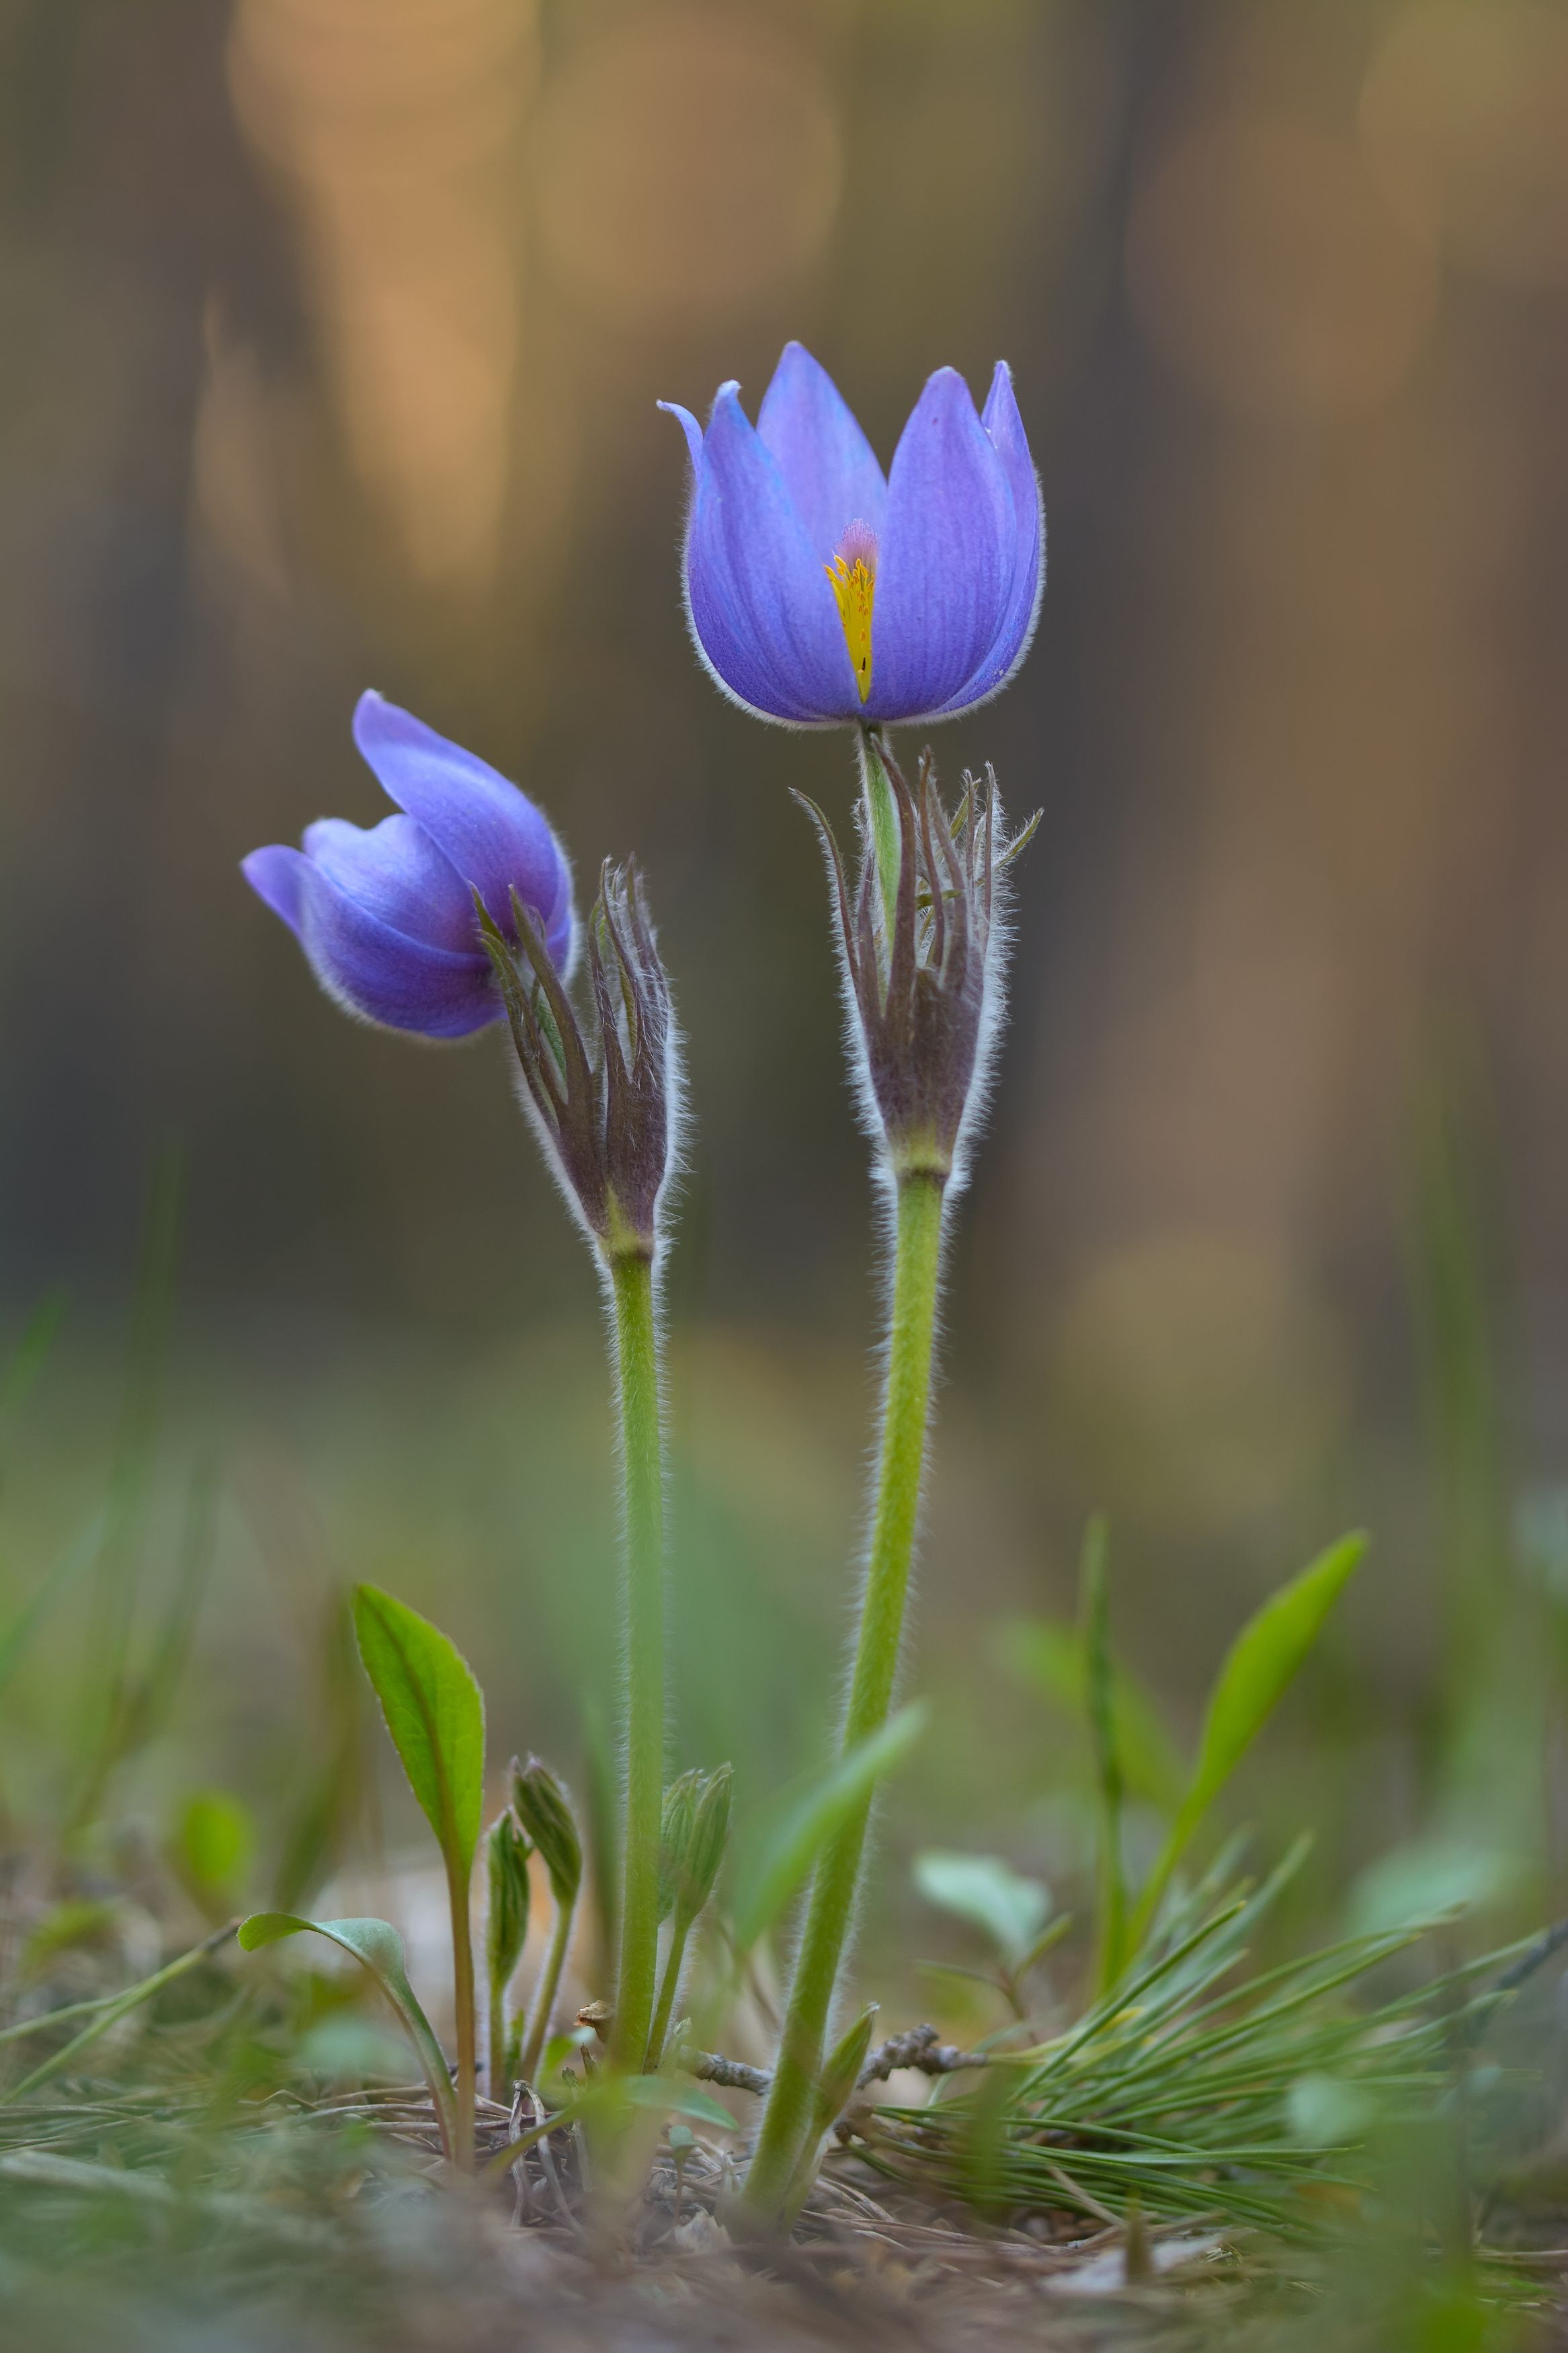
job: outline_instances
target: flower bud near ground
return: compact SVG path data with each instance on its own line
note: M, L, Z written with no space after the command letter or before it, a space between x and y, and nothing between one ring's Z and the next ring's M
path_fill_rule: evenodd
M558 1906L574 1904L582 1880L582 1847L569 1796L563 1783L539 1757L531 1755L526 1767L511 1766L512 1809L521 1825L538 1850L550 1878L552 1893Z
M674 1166L680 1090L668 984L653 935L640 877L630 862L616 869L606 861L587 929L592 1010L585 1035L544 937L521 901L512 902L514 943L476 895L479 925L504 1001L532 1122L560 1187L605 1260L658 1256L668 1183Z
M490 2097L502 2101L508 2094L508 2045L507 1993L526 1943L531 1895L528 1864L531 1845L509 1809L501 1813L486 1837L485 1848L488 1898L485 1954L489 2007L488 2074Z
M726 1764L709 1773L693 1768L679 1777L664 1793L658 1894L659 1921L671 1920L671 1933L644 2063L651 2071L660 2066L667 2048L689 1936L712 1894L728 1841L732 1779L731 1767Z
M679 1902L693 1920L701 1913L712 1894L728 1844L732 1791L732 1768L726 1763L703 1778L695 1808Z
M487 1963L491 1985L504 1988L515 1970L526 1940L530 1908L529 1857L532 1847L510 1811L502 1812L488 1834L486 1843L488 1905L486 1940Z
M531 2084L549 2035L554 2005L572 1938L574 1918L583 1874L583 1847L566 1788L542 1760L532 1755L523 1767L513 1758L510 1770L511 1810L545 1864L556 1909L547 1957L525 2027L521 2020L514 2034L510 2073Z
M666 1791L660 1864L659 1898L661 1921L673 1915L689 1928L701 1912L713 1891L728 1841L733 1769L727 1764L709 1772L694 1769L681 1775Z
M665 1791L661 1828L658 1888L658 1916L661 1924L674 1913L686 1872L700 1775L694 1768L680 1775Z

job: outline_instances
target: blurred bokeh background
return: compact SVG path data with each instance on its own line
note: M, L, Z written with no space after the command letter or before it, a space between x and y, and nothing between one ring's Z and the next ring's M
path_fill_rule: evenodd
M1337 1879L1446 1814L1455 1755L1539 1881L1553 1871L1564 1780L1547 1642L1519 1631L1516 1588L1560 1574L1568 1414L1568 12L1548 0L5 0L0 10L0 1293L14 1324L57 1282L70 1314L12 1459L5 1574L16 1602L100 1492L145 1172L170 1138L184 1153L185 1240L165 1423L171 1484L209 1453L222 1463L219 1555L192 1679L140 1803L212 1780L263 1810L310 1737L320 1597L365 1573L439 1616L480 1665L498 1744L581 1754L580 1693L606 1680L614 1570L608 1441L594 1283L513 1108L502 1046L429 1052L343 1022L236 872L242 852L329 811L372 822L382 803L349 742L353 699L374 683L528 785L589 873L607 852L643 858L688 1037L696 1122L672 1305L681 1757L734 1755L753 1797L810 1759L827 1717L868 1418L871 1201L844 1085L819 860L788 784L847 810L847 746L760 728L712 692L686 646L676 581L685 457L659 396L701 407L729 375L753 406L790 335L831 368L886 459L925 374L1011 360L1048 503L1051 571L1037 650L1002 702L940 733L946 774L990 757L1014 807L1045 812L1020 873L1014 1009L991 1132L961 1221L915 1673L937 1695L936 1730L895 1810L894 1841L977 1839L1053 1872L1075 1752L1055 1710L998 1656L1010 1618L1069 1611L1084 1514L1110 1513L1118 1635L1183 1730L1237 1618L1340 1525L1365 1521L1377 1541L1358 1593L1245 1796L1267 1820L1319 1821ZM37 1792L52 1788L83 1611L72 1604L9 1704ZM152 1503L149 1579L171 1577Z

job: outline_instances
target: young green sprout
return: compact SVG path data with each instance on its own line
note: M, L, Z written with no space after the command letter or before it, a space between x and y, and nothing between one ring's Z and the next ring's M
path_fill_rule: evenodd
M867 2060L879 2005L868 2003L825 2060L814 2091L805 2138L785 2201L784 2219L792 2222L809 2194L816 2177L821 2138L833 2126L854 2094Z
M539 1758L531 1756L525 1767L513 1761L511 1770L511 1809L545 1864L555 1910L550 1946L525 2031L519 2025L515 2060L509 2074L531 2084L539 2066L569 1948L583 1873L582 1843L565 1785Z
M485 1951L489 1998L488 2075L490 2099L503 2104L509 2100L507 1993L522 1952L528 1931L531 1892L528 1866L531 1845L509 1808L496 1820L486 1838L488 1905Z
M656 2072L662 2063L690 1933L711 1896L729 1841L732 1770L727 1763L709 1774L694 1770L681 1776L666 1793L660 1865L660 1919L671 1921L670 1937L645 2063L646 2072Z

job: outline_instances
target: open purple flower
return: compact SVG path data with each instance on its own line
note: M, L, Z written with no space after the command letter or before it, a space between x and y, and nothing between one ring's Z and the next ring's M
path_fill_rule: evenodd
M364 693L353 715L355 743L399 811L368 830L333 818L308 826L300 850L278 844L252 851L241 867L256 893L294 931L323 990L348 1011L380 1025L438 1039L464 1037L504 1018L505 1007L480 934L474 892L506 938L517 944L512 893L533 916L555 968L565 976L575 955L576 933L570 867L546 819L521 791L488 765L374 691Z
M903 431L888 478L833 381L798 343L785 347L753 428L741 406L735 382L720 386L706 434L688 409L666 402L686 432L695 476L683 561L689 617L700 657L724 691L757 714L798 725L930 721L963 711L997 692L1022 661L1035 625L1044 580L1044 525L1038 486L1005 363L998 363L983 415L958 373L946 367L931 376Z

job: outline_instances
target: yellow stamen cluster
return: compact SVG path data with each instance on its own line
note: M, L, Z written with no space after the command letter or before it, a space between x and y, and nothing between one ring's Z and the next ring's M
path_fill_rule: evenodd
M876 574L877 549L875 536L862 524L852 524L832 562L825 567L837 603L839 615L861 702L865 702L870 692L872 651L871 634Z

